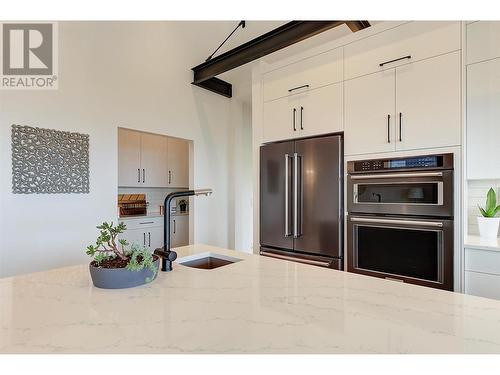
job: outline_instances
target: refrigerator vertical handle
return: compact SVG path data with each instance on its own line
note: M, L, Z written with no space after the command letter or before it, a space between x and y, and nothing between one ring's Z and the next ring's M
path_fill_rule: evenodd
M293 188L294 192L293 203L294 201L293 224L294 222L293 234L294 238L298 238L299 234L298 227L298 176L298 153L294 152L294 184Z
M291 235L289 227L289 160L290 156L289 154L285 154L285 237L287 237Z

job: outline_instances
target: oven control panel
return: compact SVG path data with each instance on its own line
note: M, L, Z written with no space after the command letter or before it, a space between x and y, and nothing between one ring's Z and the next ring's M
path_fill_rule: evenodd
M430 155L404 158L382 159L368 160L352 161L348 162L348 172L351 173L377 172L381 171L404 170L414 170L437 169L453 169L453 154L444 154L440 155Z

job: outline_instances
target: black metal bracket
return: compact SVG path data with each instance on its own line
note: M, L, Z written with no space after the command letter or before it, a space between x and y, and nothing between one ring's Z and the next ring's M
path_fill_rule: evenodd
M358 31L370 26L369 21L291 21L282 26L275 29L220 55L192 68L194 75L193 84L230 98L232 95L232 88L231 84L215 77L220 74L279 50L335 27L345 24L354 32Z

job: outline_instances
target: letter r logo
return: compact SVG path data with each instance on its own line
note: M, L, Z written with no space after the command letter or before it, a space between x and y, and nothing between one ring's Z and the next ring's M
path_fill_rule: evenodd
M2 36L2 63L4 75L51 75L53 72L53 33L52 24L48 23L30 24L19 23L11 24L3 24Z

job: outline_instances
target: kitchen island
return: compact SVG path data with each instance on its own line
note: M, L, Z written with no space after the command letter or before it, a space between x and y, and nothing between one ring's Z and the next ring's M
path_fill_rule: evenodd
M178 248L179 258L207 252L239 258L243 260L211 270L192 268L175 263L173 272L160 273L154 283L126 290L105 290L92 287L87 264L8 278L0 279L0 353L500 353L500 301L486 299L274 259L203 245Z

